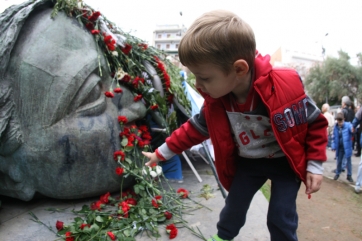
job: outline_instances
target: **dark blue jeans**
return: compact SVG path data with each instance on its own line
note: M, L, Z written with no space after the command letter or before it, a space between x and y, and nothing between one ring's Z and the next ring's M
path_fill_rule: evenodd
M218 236L223 239L230 240L237 236L240 229L244 226L246 219L246 215L253 197L256 193L269 178L271 181L271 194L267 217L267 224L271 237L271 241L298 241L296 232L298 225L298 215L296 209L296 199L300 186L301 182L296 176L285 157L276 159L244 159L239 161L236 174L225 202L225 205L220 214L220 219L217 224Z
M347 158L345 156L345 152L343 147L339 147L338 155L337 160L336 176L337 175L341 175L339 174L343 171L341 170L347 168L347 175L350 176L352 175L352 168L351 161L351 157Z

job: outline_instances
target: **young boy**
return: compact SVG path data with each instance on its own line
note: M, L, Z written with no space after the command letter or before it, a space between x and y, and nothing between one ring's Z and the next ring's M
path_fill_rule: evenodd
M245 223L246 215L253 196L269 178L272 184L267 223L272 240L278 241L289 240L297 241L298 216L296 210L296 198L302 180L306 185L306 194L311 194L319 190L322 180L322 162L326 161L327 129L328 123L320 111L306 95L301 81L296 71L289 69L272 69L269 56L264 57L257 53L254 34L249 25L233 13L219 10L206 13L196 20L187 31L179 46L179 55L181 62L193 72L196 78L196 87L205 99L204 105L199 114L192 117L178 129L153 153L143 153L150 161L145 165L164 160L209 138L214 145L215 163L220 181L229 193L217 224L218 233L208 240L231 240L238 235L240 229Z
M351 163L352 149L352 144L353 127L350 122L345 121L344 114L343 112L339 112L336 116L337 123L335 125L333 133L334 138L332 144L332 151L336 151L337 163L336 174L334 180L338 179L340 174L342 171L342 167L343 157L345 157L347 161L346 163L347 171L347 179L349 182L353 182L352 175L352 167Z

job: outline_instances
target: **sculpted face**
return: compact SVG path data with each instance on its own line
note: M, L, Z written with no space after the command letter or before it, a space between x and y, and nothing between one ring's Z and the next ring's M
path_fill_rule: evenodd
M32 14L23 27L12 53L5 79L11 80L16 116L19 120L23 139L23 144L13 154L0 159L3 173L0 179L0 194L14 197L29 201L36 192L49 197L58 198L79 198L103 194L104 192L119 190L120 177L115 174L116 164L113 159L113 152L119 150L119 125L117 121L117 115L126 115L129 121L144 117L146 109L140 102L134 102L132 93L123 86L123 94L117 94L111 99L105 97L104 92L109 90L112 80L102 52L98 50L93 36L75 20L59 12L55 19L50 19L51 9L45 9ZM130 180L124 182L124 186L130 185Z

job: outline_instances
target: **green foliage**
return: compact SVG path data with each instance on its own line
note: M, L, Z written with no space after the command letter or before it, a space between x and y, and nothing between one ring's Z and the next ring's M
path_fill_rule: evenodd
M335 103L339 104L341 97L345 95L349 96L360 101L362 100L362 96L359 90L362 86L362 66L354 66L349 62L350 58L348 54L342 51L339 51L339 57L337 58L328 57L322 64L312 67L308 75L305 80L305 84L308 94L316 101L319 106L326 102L330 103L331 106ZM356 55L361 61L361 54Z

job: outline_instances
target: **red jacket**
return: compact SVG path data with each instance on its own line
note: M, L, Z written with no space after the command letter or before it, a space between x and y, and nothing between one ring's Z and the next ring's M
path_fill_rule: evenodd
M295 70L289 69L273 69L269 63L270 56L263 57L259 55L255 60L254 71L255 75L254 87L256 91L260 96L262 101L268 110L270 119L272 123L272 129L279 144L286 156L292 168L300 179L305 182L306 176L307 160L322 161L326 161L326 155L327 135L326 130L328 122L316 107L314 113L306 113L308 106L312 104L307 102L303 86L299 76ZM228 95L215 99L202 93L205 99L203 113L207 124L208 132L214 146L215 158L215 164L220 181L226 190L229 190L236 170L236 160L240 161L241 157L237 155L237 148L231 134L232 132L226 111L230 111L230 100ZM175 131L166 140L167 145L174 153L179 153L205 140L208 136L203 135L188 121Z

